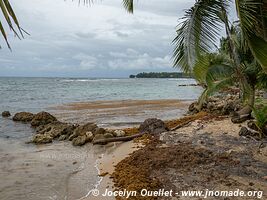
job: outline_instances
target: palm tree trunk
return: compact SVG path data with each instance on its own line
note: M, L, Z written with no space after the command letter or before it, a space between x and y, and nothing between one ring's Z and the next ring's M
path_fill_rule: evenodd
M228 38L230 47L230 56L232 59L234 63L235 67L235 72L239 82L239 84L241 96L242 98L244 95L244 85L249 85L245 83L247 83L247 79L243 73L240 67L241 62L235 45L232 36L229 24L227 15L225 14L224 22L225 24L226 34ZM254 106L255 98L255 89L253 86L252 90L252 94L251 92L248 102L249 103L236 114L238 114L241 119L243 117L241 116L246 116L250 115L252 111L252 107ZM226 11L222 11L225 12L226 14Z
M253 86L251 87L252 89L250 96L249 96L247 105L239 111L238 110L238 114L239 116L250 115L252 111L253 106L254 108L255 98L255 87Z

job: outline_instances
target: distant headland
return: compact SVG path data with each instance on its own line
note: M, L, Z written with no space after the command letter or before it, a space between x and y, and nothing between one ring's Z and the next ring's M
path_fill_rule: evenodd
M136 75L130 75L129 78L192 78L192 75L181 72L151 72L145 73L147 72L141 72L143 73L139 73Z

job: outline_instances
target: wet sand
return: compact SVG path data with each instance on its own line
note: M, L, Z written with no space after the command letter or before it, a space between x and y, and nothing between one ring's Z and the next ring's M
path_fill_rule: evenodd
M132 126L136 126L148 118L159 118L165 120L181 117L187 110L188 106L192 101L170 100L121 100L119 101L99 101L83 102L73 103L50 107L49 110L59 119L66 122L79 123L94 122L103 127L113 127L120 128Z
M104 196L101 195L105 194L105 190L113 191L114 187L114 186L113 182L111 178L111 174L114 172L115 166L118 163L126 157L131 153L138 149L140 145L131 141L130 142L116 143L110 143L103 147L106 149L105 153L104 153L100 159L99 157L97 168L98 166L99 171L98 172L100 176L98 176L102 179L99 181L100 185L96 188L99 192L99 196L93 196L91 192L86 198L82 198L82 199L87 200L96 200L100 199L107 200L113 200L116 198L112 196L108 197Z

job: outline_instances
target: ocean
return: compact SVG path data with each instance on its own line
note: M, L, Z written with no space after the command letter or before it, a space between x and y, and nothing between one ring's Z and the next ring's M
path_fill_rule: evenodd
M68 142L56 142L49 144L36 146L32 144L25 144L31 137L34 131L28 124L16 123L11 120L0 117L0 157L1 161L0 168L0 199L6 200L23 199L21 200L52 199L80 199L86 195L90 189L92 189L98 180L97 173L95 166L99 156L105 154L105 148L88 145L78 148L73 146ZM7 110L13 114L17 112L24 111L33 112L48 111L53 113L57 113L56 107L72 103L87 102L113 102L119 101L152 100L182 100L191 101L196 99L202 91L199 87L193 86L178 87L178 85L187 85L196 83L193 79L134 79L60 78L14 78L4 77L0 79L0 112ZM126 116L118 117L112 116L112 124L118 123ZM150 110L149 114L155 115L160 111L154 110ZM131 115L127 114L128 117L127 121L136 120ZM167 112L177 115L171 109ZM74 118L65 118L70 122ZM99 117L99 122L106 119ZM104 125L108 126L108 122Z

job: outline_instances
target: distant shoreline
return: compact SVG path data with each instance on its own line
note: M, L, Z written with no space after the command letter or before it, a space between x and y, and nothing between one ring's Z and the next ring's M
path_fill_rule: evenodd
M143 73L139 73L136 75L130 75L129 78L192 78L194 77L190 74L185 73L181 72L151 72L147 73L145 72L141 72Z

